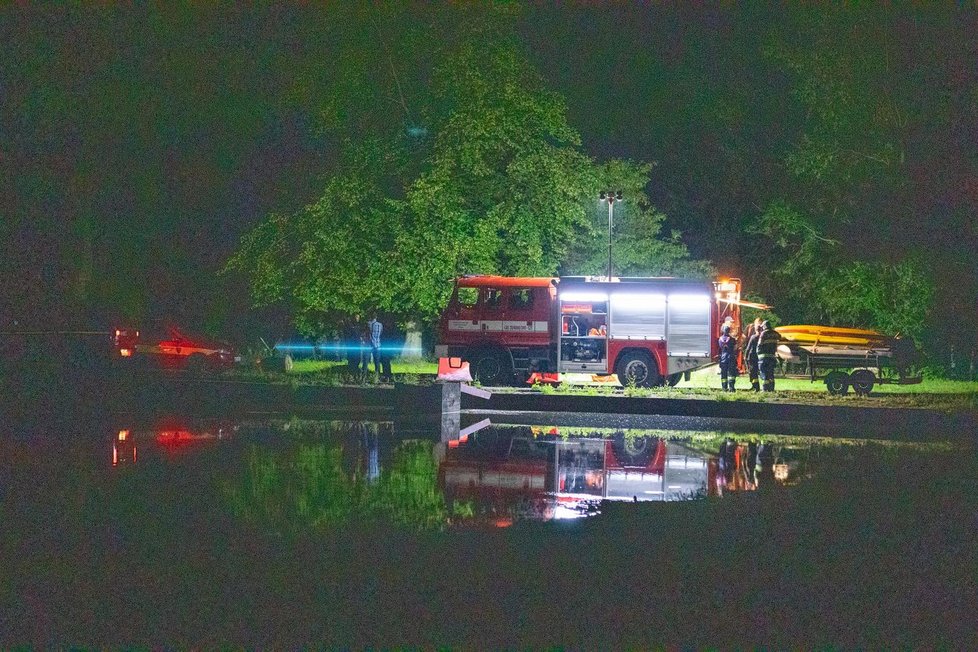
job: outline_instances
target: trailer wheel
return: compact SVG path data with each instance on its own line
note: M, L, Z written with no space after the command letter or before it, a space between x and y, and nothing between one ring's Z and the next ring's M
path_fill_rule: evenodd
M825 378L825 382L828 392L832 395L843 395L847 394L849 387L849 378L846 373L839 371L832 371Z
M646 388L660 385L662 381L657 366L645 351L628 351L619 358L615 368L615 372L620 382L624 387L634 382L635 386Z
M851 385L856 394L860 396L868 396L872 390L876 382L876 378L873 372L867 369L860 369L852 372L849 379Z
M490 349L484 349L475 352L470 359L473 379L484 385L491 386L505 384L511 384L513 380L513 372L512 365L503 352Z
M683 372L678 372L668 376L668 384L670 387L674 387L678 385L678 383L682 380L683 376Z

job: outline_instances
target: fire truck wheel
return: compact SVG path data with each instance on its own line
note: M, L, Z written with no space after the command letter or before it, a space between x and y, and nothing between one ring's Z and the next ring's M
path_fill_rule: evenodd
M492 386L511 383L513 379L512 365L503 352L486 349L475 352L470 359L473 379L484 385Z
M839 371L832 371L825 378L825 382L828 392L833 395L843 395L847 394L849 387L849 377L845 372Z
M647 466L651 461L656 449L657 442L649 437L639 437L627 438L622 434L612 439L612 450L619 463L630 466Z
M873 372L867 369L860 369L852 372L849 377L850 384L857 395L862 396L868 396L871 392L875 384L876 378Z
M657 367L648 354L642 351L628 351L620 357L616 365L616 373L622 385L627 386L631 384L644 388L657 386L661 384L662 380Z

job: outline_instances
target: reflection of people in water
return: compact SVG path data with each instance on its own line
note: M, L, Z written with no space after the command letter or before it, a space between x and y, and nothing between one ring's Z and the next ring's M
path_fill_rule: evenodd
M760 448L756 442L739 443L728 437L721 444L718 451L716 466L717 471L715 480L717 494L722 496L725 489L729 491L752 491L757 489L757 478L764 472L766 477L771 476L773 467L773 447L762 443Z
M762 475L765 482L762 484L769 485L767 481L773 479L773 450L772 445L762 441L757 448L757 455L754 470L754 483L757 487L762 485L761 479Z
M737 445L731 438L726 438L721 444L718 454L718 472L717 476L718 490L721 489L720 483L723 482L723 488L735 489L734 481L735 477L737 458Z
M753 476L753 472L757 457L757 442L752 441L747 444L747 455L745 461L745 471L751 476Z
M364 448L367 450L367 460L366 479L368 483L376 481L380 477L379 458L379 438L377 432L368 432L365 427L362 435Z
M734 480L734 488L737 490L743 490L741 469L742 465L742 454L744 452L744 446L739 444L733 444L734 450L734 458L733 462L732 473Z
M752 467L756 456L756 444L751 442L747 444L741 444L740 447L742 452L741 457L741 462L738 468L738 472L740 476L745 490L755 490L756 486L753 480L754 475Z

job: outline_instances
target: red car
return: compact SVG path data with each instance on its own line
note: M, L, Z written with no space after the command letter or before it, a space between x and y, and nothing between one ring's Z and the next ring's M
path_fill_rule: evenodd
M114 343L120 357L138 360L153 360L166 369L184 369L197 372L230 367L241 359L229 344L194 335L189 335L173 326L167 326L159 333L153 333L152 329L146 333L133 329L115 329L114 334Z

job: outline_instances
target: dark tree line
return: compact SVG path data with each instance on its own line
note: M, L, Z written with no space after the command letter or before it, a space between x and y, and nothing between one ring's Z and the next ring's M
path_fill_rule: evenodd
M430 314L440 298L439 279L460 271L527 273L600 271L604 216L591 194L618 182L636 199L621 216L617 265L633 273L704 273L706 260L721 274L736 274L783 319L871 326L918 336L933 347L971 347L970 325L978 312L978 159L978 32L974 9L951 7L704 7L627 5L597 8L491 5L334 5L313 7L4 7L0 12L0 317L44 323L169 314L226 332L269 317L250 308L254 298L310 329L357 304ZM269 274L217 274L235 252L248 270ZM263 242L279 225L283 238Z
M567 96L571 121L583 131L585 146L599 152L653 158L658 164L649 195L680 231L692 254L712 260L721 272L742 275L748 288L773 303L782 320L864 325L906 333L927 341L935 352L973 347L971 335L961 329L978 315L978 268L972 253L978 246L978 156L978 69L973 65L978 49L975 10L955 7L821 6L719 8L621 7L611 11L537 12L528 30L548 31L549 40L531 39L543 71ZM563 49L566 42L588 43L588 48Z

